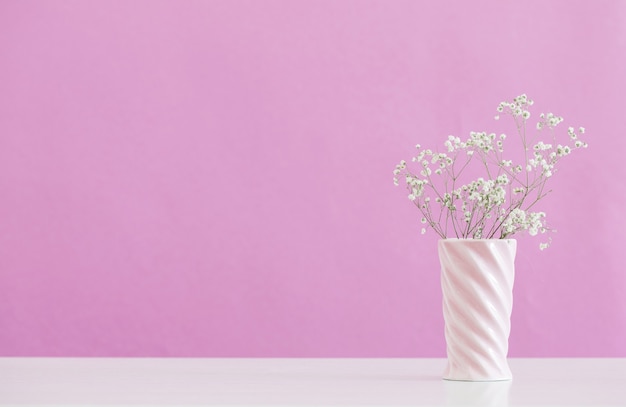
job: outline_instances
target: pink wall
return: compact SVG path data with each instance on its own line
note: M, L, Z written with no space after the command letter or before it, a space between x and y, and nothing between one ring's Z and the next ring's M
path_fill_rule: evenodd
M132 1L5 1L0 2L0 354L67 356L443 356L445 351L435 234L419 235L419 217L401 189L392 186L392 169L400 159L411 157L414 144L440 145L449 133L465 138L470 130L489 129L498 102L524 92L536 100L537 108L556 112L575 125L585 125L590 148L563 163L555 191L542 207L557 230L551 249L540 252L534 239L520 238L510 354L514 356L626 356L626 301L624 189L624 109L626 97L626 2L617 1L455 1Z

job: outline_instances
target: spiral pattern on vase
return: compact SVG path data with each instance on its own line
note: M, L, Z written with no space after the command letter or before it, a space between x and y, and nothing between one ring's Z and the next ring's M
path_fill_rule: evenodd
M444 379L477 381L490 380L507 380L512 377L507 360L514 275L514 261L516 250L516 241L512 239L497 240L447 239L439 241L439 255L442 269L441 278L448 362L444 375Z

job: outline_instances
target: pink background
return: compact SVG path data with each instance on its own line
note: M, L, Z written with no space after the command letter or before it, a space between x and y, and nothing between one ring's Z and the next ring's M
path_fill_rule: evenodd
M445 355L436 234L419 235L419 217L403 190L392 185L392 170L399 159L412 157L414 144L441 146L448 133L466 138L470 130L490 129L498 102L525 93L537 101L536 108L565 116L566 124L586 126L589 149L566 160L555 180L555 190L542 207L558 232L549 251L539 252L536 239L519 238L510 356L626 356L626 301L624 183L626 76L626 1L295 1L291 0L157 1L0 1L0 354L64 356L177 356L440 357Z

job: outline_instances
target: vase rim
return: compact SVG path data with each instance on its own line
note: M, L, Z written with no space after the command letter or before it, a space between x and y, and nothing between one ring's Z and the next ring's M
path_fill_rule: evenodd
M512 238L498 239L500 238L484 239L463 238L443 238L445 239L440 239L438 240L443 242L448 241L458 241L471 242L469 241L481 242L506 241L514 241L517 239Z

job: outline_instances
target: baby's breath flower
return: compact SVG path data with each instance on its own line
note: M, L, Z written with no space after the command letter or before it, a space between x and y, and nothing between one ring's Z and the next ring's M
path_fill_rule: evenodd
M444 239L453 228L457 238L507 238L519 232L526 232L532 236L546 233L545 212L530 212L530 207L546 194L544 186L556 171L556 165L562 158L571 154L573 150L587 147L586 143L578 138L586 131L583 127L568 127L564 132L566 140L557 145L557 127L564 119L552 113L541 113L536 124L538 130L549 130L551 140L555 140L554 144L528 138L526 132L531 126L520 126L517 117L521 116L525 122L531 118L530 107L534 102L523 93L512 101L502 102L497 106L496 120L507 114L515 119L516 128L524 146L524 163L515 165L505 154L504 143L507 138L505 134L496 135L485 131L472 131L466 141L450 134L443 144L444 150L423 149L419 143L415 146L420 152L411 159L412 165L420 168L411 171L404 160L397 164L393 172L394 186L399 184L399 177L404 176L409 198L421 212L422 234L430 227ZM486 170L486 178L480 177L473 180L466 180L461 175L468 165L478 165ZM434 171L439 177L432 178L431 164L435 166ZM540 243L540 250L548 247L549 243ZM439 205L431 206L431 196Z

